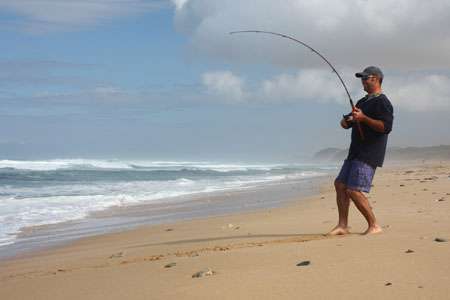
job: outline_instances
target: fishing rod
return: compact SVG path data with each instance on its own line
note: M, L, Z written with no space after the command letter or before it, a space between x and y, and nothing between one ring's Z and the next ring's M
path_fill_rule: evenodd
M252 33L258 33L269 34L277 36L291 40L300 44L307 48L324 60L332 70L336 74L345 90L349 100L353 112L355 110L355 106L347 87L345 83L340 75L335 68L323 55L313 48L307 44L291 36L275 32L258 30L242 30L240 31L235 31L229 32L229 34ZM359 121L356 121L356 123L361 139L364 140L364 135Z

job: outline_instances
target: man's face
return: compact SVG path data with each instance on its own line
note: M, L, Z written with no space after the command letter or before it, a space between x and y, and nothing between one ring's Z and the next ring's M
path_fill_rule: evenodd
M362 77L361 79L364 89L367 93L370 93L377 89L379 86L380 85L378 77L377 77L373 75L368 75L370 76Z

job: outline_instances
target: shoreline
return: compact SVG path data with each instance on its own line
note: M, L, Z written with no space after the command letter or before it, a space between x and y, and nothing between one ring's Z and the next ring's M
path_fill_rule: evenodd
M161 225L223 215L238 214L242 212L251 212L283 206L296 199L306 197L316 193L319 188L332 175L328 174L297 180L289 180L269 183L264 185L230 190L202 193L171 198L167 198L165 202L149 203L142 203L117 207L111 207L101 211L94 212L85 218L58 223L25 227L18 233L17 240L12 244L0 247L0 261L28 256L57 247L62 247L81 239L112 233L132 230L144 226Z
M44 299L91 299L106 298L160 299L221 297L225 299L246 298L296 298L300 295L305 298L342 299L351 297L396 299L400 298L417 299L432 298L441 299L450 293L448 282L450 275L450 242L436 242L435 238L450 239L450 189L450 162L435 164L385 167L377 171L372 192L369 199L384 230L382 234L367 236L358 235L366 229L365 221L352 204L349 217L352 235L330 237L322 235L336 225L337 210L331 183L320 188L320 193L288 203L281 207L205 218L160 225L145 226L132 230L84 238L75 242L26 257L0 262L0 298L11 299L29 298ZM211 268L211 276L192 278L193 273Z

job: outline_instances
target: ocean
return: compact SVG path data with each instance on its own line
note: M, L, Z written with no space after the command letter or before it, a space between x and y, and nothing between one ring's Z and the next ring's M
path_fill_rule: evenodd
M336 171L337 167L332 165L282 163L264 164L229 163L186 161L117 160L86 159L54 159L50 160L0 160L0 248L15 243L23 229L35 226L56 224L84 219L93 214L117 207L129 207L145 204L163 204L168 207L188 202L191 196L218 194L229 191L241 191L285 183L298 184L307 179L328 175Z

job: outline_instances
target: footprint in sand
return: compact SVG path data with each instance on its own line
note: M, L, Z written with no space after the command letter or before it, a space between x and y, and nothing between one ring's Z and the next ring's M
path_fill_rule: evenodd
M110 259L115 258L119 258L123 256L123 252L120 252L113 254L109 257Z

